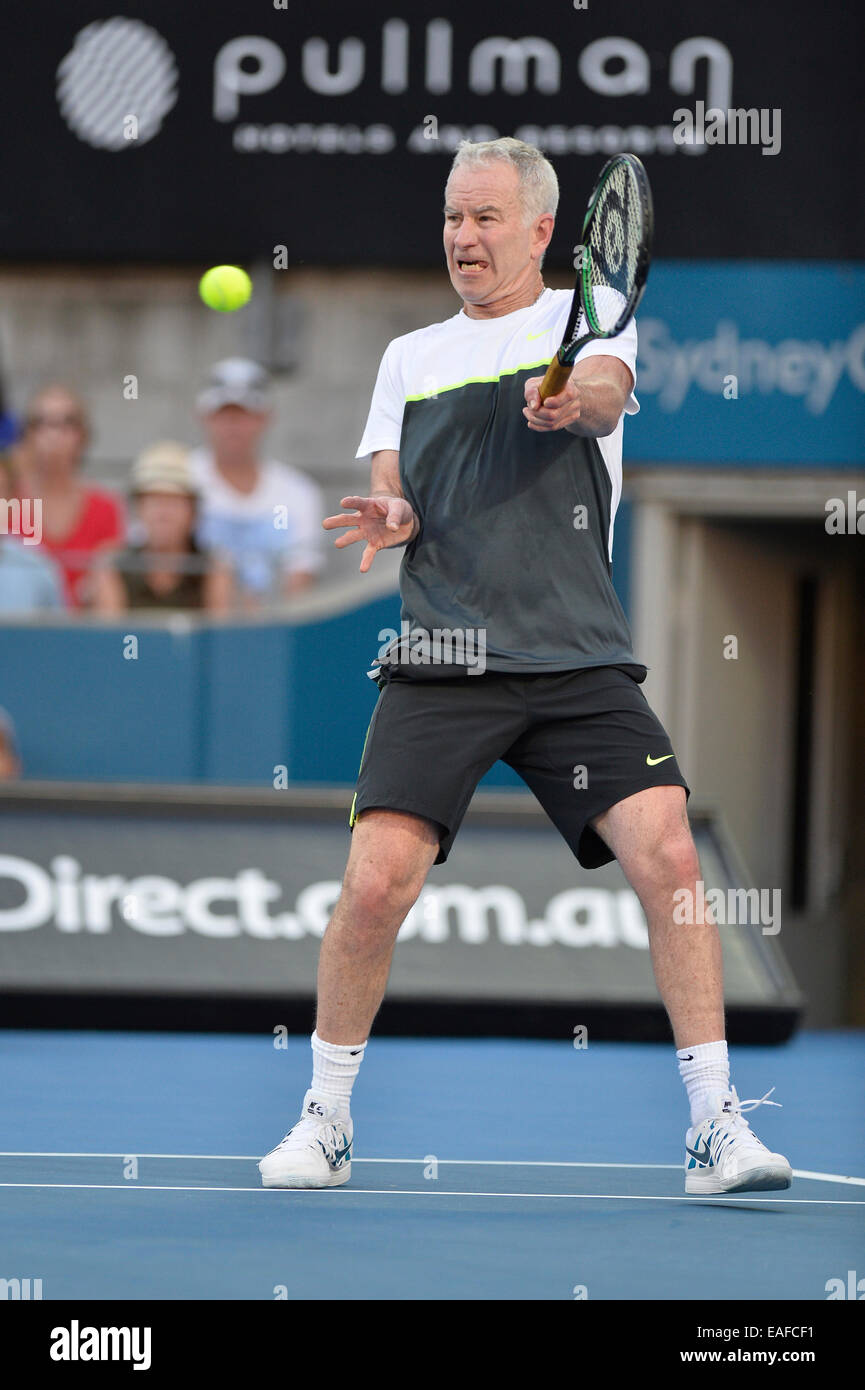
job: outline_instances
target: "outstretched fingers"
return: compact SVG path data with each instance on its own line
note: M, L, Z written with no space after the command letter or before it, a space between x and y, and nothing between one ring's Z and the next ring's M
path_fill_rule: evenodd
M356 528L334 539L334 548L344 548L366 538L362 530L358 528Z
M362 556L360 566L360 572L365 573L369 570L372 564L379 547L368 541Z

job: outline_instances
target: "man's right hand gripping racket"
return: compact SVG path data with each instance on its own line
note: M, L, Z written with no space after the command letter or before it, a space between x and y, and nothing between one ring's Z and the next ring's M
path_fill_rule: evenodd
M613 338L622 332L634 314L645 289L651 256L653 213L651 191L645 168L639 158L631 154L619 154L605 164L592 191L582 229L582 244L577 249L577 282L562 343L539 388L541 401L561 391L571 374L577 354L590 340Z

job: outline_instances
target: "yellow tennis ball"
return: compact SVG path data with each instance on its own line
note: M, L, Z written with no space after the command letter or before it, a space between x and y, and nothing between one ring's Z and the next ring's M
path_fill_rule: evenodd
M252 293L252 283L248 274L241 267L230 265L221 265L208 269L199 281L199 294L204 303L209 307L219 312L229 312L237 310L248 302Z

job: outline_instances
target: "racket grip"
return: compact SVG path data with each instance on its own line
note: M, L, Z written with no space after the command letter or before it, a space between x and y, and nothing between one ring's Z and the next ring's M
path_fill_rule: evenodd
M541 404L547 397L555 395L564 388L573 370L573 364L562 364L557 355L549 366L539 389Z

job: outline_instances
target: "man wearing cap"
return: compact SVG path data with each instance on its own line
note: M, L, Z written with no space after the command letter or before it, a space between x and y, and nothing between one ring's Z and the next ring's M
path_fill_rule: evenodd
M318 486L302 472L286 464L260 457L260 442L272 419L270 378L262 366L248 359L230 358L215 364L196 402L209 447L194 450L189 461L201 493L202 512L198 535L204 544L231 556L239 589L250 604L296 594L313 583L323 563L320 522L323 501Z
M94 572L94 607L99 614L110 615L133 609L196 609L219 613L229 611L233 586L229 565L213 559L194 537L198 518L198 491L189 466L189 451L181 444L168 441L155 444L142 452L133 465L131 493L135 510L131 530L135 542Z

